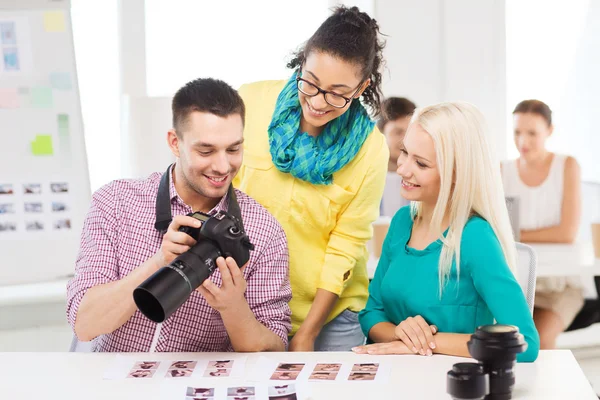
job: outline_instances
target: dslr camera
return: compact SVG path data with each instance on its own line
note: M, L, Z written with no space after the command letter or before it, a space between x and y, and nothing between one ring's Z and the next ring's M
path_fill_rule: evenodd
M249 252L254 248L244 230L240 218L224 211L220 211L212 216L198 211L187 215L201 221L201 227L197 228L183 226L178 230L186 233L198 242L186 252L180 255L168 265L161 268L136 288L133 293L134 301L138 308L146 317L155 322L163 322L187 300L193 291L201 285L217 268L216 261L218 257L232 257L240 267L246 264L250 257Z

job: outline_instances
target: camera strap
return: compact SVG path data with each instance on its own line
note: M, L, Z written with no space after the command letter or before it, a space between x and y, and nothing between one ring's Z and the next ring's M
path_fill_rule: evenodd
M168 227L172 220L170 189L170 171L174 164L171 164L161 178L156 199L156 215L155 228L159 231L163 233L167 231ZM227 212L238 219L242 231L244 231L241 212L234 189L232 184L230 184L227 194L228 199Z

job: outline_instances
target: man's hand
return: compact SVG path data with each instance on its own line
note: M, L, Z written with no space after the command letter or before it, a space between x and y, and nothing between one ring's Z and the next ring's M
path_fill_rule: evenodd
M429 356L433 354L432 350L436 347L433 335L437 332L437 327L434 325L430 325L419 315L414 317L410 317L403 321L396 327L394 332L396 337L415 353Z
M352 351L357 354L383 355L396 354L414 354L402 341L394 341L392 342L382 343L378 343L354 347Z
M164 236L159 251L152 257L159 268L169 264L177 257L190 249L194 245L196 244L196 240L187 234L179 231L179 228L183 226L187 226L195 228L199 228L202 223L198 220L189 216L183 215L179 215L174 217L168 228L168 229Z
M233 258L229 257L226 260L222 257L218 257L216 262L222 277L222 283L221 287L216 286L210 279L206 279L201 286L197 289L204 297L209 305L221 313L226 311L240 309L240 304L247 304L246 300L244 296L247 285L243 275L243 271L244 267L239 268Z

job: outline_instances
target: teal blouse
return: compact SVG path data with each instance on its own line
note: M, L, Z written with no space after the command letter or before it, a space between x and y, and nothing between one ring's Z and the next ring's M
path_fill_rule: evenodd
M440 332L472 334L479 325L498 323L518 326L528 345L527 351L518 355L517 361L534 362L539 352L539 336L522 290L508 266L498 240L489 223L480 217L471 217L463 230L461 242L460 275L459 280L454 262L441 298L439 292L438 264L442 246L441 240L434 242L421 251L407 246L412 230L413 223L409 206L400 209L393 218L382 248L382 253L374 278L369 287L369 298L365 309L360 312L359 321L366 337L372 327L381 322L390 322L396 325L411 316L421 315L427 323L436 325Z

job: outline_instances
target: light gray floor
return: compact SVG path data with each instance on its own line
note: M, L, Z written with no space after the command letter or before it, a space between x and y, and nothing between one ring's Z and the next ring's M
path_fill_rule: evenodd
M16 351L37 352L67 351L71 341L72 333L67 323L52 325L46 325L22 329L0 330L0 352ZM571 348L583 370L597 393L600 393L600 323L595 326L582 330L565 334L559 339L559 347L564 348Z

